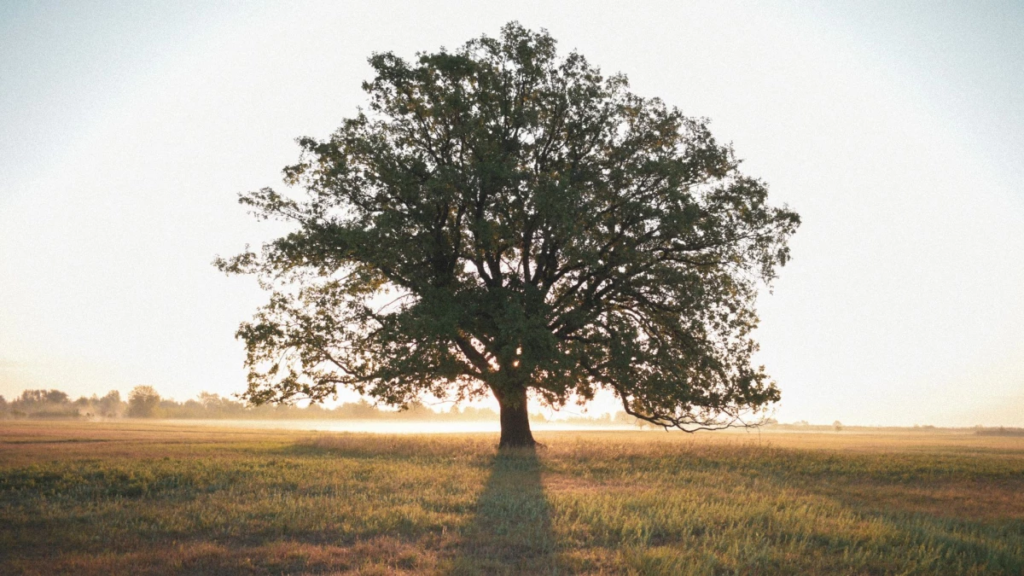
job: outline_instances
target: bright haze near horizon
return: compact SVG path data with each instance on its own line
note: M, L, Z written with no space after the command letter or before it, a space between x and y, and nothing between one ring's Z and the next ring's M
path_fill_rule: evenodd
M575 48L606 73L627 73L634 91L676 105L689 115L708 117L718 140L732 142L746 173L766 180L773 203L794 207L804 221L791 243L793 259L760 298L759 359L783 390L777 419L871 425L1024 425L1024 63L1024 6L1018 3L842 2L759 4L703 3L399 2L278 4L183 2L12 2L0 4L0 394L12 399L27 388L59 388L76 397L147 384L180 401L206 391L227 395L244 390L243 351L233 332L266 298L251 277L226 277L209 265L216 255L229 255L281 233L282 226L255 222L237 202L237 193L281 184L281 169L297 159L296 136L325 137L367 101L359 85L372 76L366 58L375 51L393 51L405 58L498 31L508 20L551 32L563 54Z

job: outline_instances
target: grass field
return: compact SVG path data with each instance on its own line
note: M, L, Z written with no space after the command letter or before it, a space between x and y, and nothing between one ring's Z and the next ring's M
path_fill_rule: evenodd
M1024 574L1024 438L942 433L873 434L856 432L686 435L655 432L540 433L547 446L536 453L498 454L492 435L405 436L339 435L133 423L104 423L0 422L0 574L198 573L203 574L353 573L370 574Z

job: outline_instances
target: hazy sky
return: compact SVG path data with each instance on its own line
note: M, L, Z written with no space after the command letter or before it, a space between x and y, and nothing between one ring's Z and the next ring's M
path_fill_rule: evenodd
M365 101L358 85L371 74L365 59L375 50L403 54L459 45L512 19L550 30L564 52L575 48L607 72L625 72L640 95L661 97L692 115L709 117L718 139L732 141L748 172L769 182L775 203L790 203L805 221L792 243L793 260L761 302L760 359L783 389L779 419L855 424L1024 425L1024 15L1020 2L823 2L819 3L549 2L286 3L22 2L0 2L0 394L10 398L28 387L58 387L76 396L148 384L182 401L204 390L226 394L243 390L242 350L233 331L265 299L251 278L223 277L209 262L281 231L253 221L236 202L236 193L280 183L280 169L297 158L296 136L326 136Z

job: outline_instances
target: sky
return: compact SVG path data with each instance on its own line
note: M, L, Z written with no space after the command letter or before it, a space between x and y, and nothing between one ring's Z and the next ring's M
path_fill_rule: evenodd
M733 144L746 172L769 183L773 202L797 209L804 222L791 244L793 259L760 298L759 359L782 389L778 420L871 425L1024 425L1024 152L1024 4L1011 2L546 2L296 2L10 2L0 3L0 394L10 399L26 388L59 388L75 396L152 384L161 394L185 401L202 391L229 394L244 390L243 352L233 332L266 299L251 277L225 277L209 262L282 233L280 225L255 222L237 202L237 193L281 184L281 168L297 160L296 136L326 137L365 100L359 84L371 76L366 58L377 50L407 56L497 32L509 20L551 31L562 51L577 50L608 73L624 72L639 95L659 97L690 115L710 118L715 137Z

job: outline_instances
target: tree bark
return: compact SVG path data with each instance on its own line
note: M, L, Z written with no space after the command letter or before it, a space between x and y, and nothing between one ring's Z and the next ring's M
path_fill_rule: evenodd
M499 448L510 448L535 447L537 443L533 438L528 417L527 395L525 388L518 388L514 390L494 391L500 407L500 418L501 432Z

